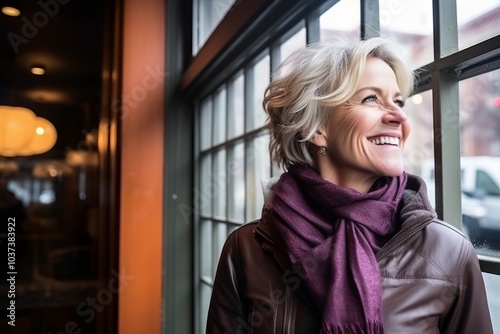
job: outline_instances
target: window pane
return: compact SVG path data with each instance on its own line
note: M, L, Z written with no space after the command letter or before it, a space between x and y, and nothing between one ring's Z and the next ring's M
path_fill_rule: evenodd
M199 249L200 253L199 255L200 263L200 273L201 277L205 277L207 279L211 279L212 275L212 255L211 257L213 235L212 234L212 221L203 219L200 223L199 234L200 232L200 245Z
M433 206L435 205L435 198L434 175L433 171L434 165L433 127L432 100L432 91L430 90L415 95L407 99L404 110L408 117L411 125L411 131L404 148L403 158L406 172L422 176L427 185L429 198Z
M211 216L212 210L212 187L211 182L212 166L212 162L211 155L206 154L201 157L200 166L200 181L199 186L195 189L194 200L194 204L202 216L208 217Z
M494 333L500 333L500 317L493 315L500 314L500 276L487 273L483 273L483 277L487 294L488 302L493 328Z
M246 174L247 184L247 204L246 211L247 221L253 220L260 217L263 203L263 193L262 182L266 182L270 177L270 162L268 149L269 141L269 135L257 137L249 143L246 153L246 162L247 170Z
M193 54L196 54L208 38L211 33L231 7L235 0L218 0L214 1L198 0L193 0Z
M226 89L221 89L214 95L214 118L213 133L214 139L213 143L216 145L223 142L226 138Z
M410 62L413 68L417 68L433 61L433 31L432 22L433 18L432 11L432 1L423 1L401 0L397 1L391 0L380 0L380 22L381 36L393 38L403 45L403 49L407 50L408 54L404 55Z
M333 38L334 37L342 37L360 39L360 0L344 0L337 3L320 17L320 40L325 41Z
M286 41L280 46L280 53L281 59L282 61L286 59L291 53L299 48L304 47L306 44L306 32L305 28L302 28L302 29Z
M246 117L247 121L246 126L246 130L249 131L262 127L264 124L266 115L262 107L262 102L265 89L269 83L270 77L270 57L266 55L248 71L247 80L248 85L247 96L247 113Z
M241 72L237 77L229 82L228 87L228 129L227 127L228 135L228 139L244 134L244 77Z
M500 91L500 69L485 74L461 81L459 85L460 95L461 164L462 174L462 206L463 228L478 249L478 253L500 257L500 197L497 192L500 187L500 105L499 101Z
M206 331L206 325L208 313L209 306L212 292L212 287L203 282L201 282L200 285L200 299L199 303L200 311L200 332L198 333L205 333Z
M226 191L227 181L226 158L226 150L219 150L215 155L214 168L214 172L212 176L212 180L213 184L211 198L213 198L214 204L214 216L220 219L226 218Z
M245 174L244 146L243 142L239 142L228 150L228 175L229 179L228 184L228 218L243 223L245 219L244 213L245 211Z
M211 98L207 98L202 102L200 110L201 114L200 119L200 150L204 150L211 147L212 143L212 103Z
M498 24L500 19L500 2L497 0L482 0L478 1L462 0L457 0L458 41L460 50L483 41L500 34L500 25Z
M213 256L212 277L215 277L216 272L218 263L223 246L227 236L227 225L224 223L214 222L213 228Z

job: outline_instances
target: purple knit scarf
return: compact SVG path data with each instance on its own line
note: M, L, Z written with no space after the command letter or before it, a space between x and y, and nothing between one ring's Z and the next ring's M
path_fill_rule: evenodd
M292 166L287 173L283 174L275 187L272 208L278 219L276 226L277 232L282 236L285 248L294 270L302 278L309 296L322 315L321 333L383 333L382 300L380 271L374 255L396 232L394 217L405 187L407 178L405 173L395 178L383 178L369 193L361 193L355 190L338 186L322 179L314 169L302 166Z

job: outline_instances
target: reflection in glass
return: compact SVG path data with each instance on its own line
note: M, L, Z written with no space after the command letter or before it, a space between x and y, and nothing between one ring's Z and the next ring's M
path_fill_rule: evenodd
M495 256L500 256L500 125L500 106L497 102L500 95L500 69L459 82L460 100L461 161L462 186L462 203L463 225L464 230L470 237L479 253Z
M417 2L410 0L402 0L398 1L390 0L380 0L379 14L380 16L380 35L384 37L393 38L398 42L407 53L404 57L407 58L413 68L417 68L433 61L433 29L432 22L433 18L432 9L432 1L421 1Z
M351 38L359 40L360 38L360 0L344 0L338 2L332 7L320 16L320 40L325 41L337 37Z
M458 41L459 43L459 49L464 49L478 43L500 34L500 26L498 23L500 19L500 2L497 0L483 0L479 1L461 0L457 0Z

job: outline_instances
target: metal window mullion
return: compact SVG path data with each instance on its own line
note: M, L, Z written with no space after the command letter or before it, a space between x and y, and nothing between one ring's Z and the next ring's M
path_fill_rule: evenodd
M458 228L461 229L461 185L460 160L460 144L459 91L458 80L454 77L448 74L440 72L435 72L432 76L433 85L434 137L435 172L436 210L439 217Z
M450 74L437 70L432 73L434 136L435 172L436 210L439 217L460 229L461 229L461 184L460 161L460 136L459 93L458 79ZM456 8L456 2L448 0L433 0L434 57L435 62L453 53L458 51L458 32Z
M319 42L320 40L320 16L321 12L319 8L316 8L318 9L312 11L306 18L306 44L310 44L312 43Z
M246 135L249 131L249 124L253 124L253 120L251 119L253 108L253 92L254 88L253 83L254 77L253 62L249 62L246 67L245 65L244 72L244 124L244 129L243 152L243 171L245 194L246 194L245 199L243 216L245 222L247 217L249 196L248 185L249 184L247 175L248 167L248 163L246 158L246 154L249 140Z
M361 24L360 28L361 32L361 39L363 40L374 37L380 37L380 25L379 4L379 0L360 0L361 20Z
M438 60L458 51L458 30L457 11L456 0L433 0L433 18L434 40L434 60Z
M200 249L201 241L200 228L201 214L200 210L196 210L197 206L196 202L193 200L194 213L193 218L194 222L193 227L194 241L193 248L194 256L193 263L194 261L193 272L193 286L195 307L194 308L194 318L198 327L195 324L196 332L201 332L203 328L202 324L198 323L197 319L201 319L201 287L200 283L201 275L201 266ZM195 168L194 179L193 180L195 187L199 187L201 178L200 157L201 125L200 127L201 119L201 103L195 103L194 132L194 147L193 151L194 153L193 160Z

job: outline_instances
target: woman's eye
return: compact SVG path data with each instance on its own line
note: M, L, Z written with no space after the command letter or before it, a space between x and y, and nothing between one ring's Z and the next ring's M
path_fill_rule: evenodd
M377 102L378 104L378 100L376 95L372 95L365 97L362 101L362 103L371 102Z
M403 108L405 105L405 101L403 100L397 100L393 102L396 104L401 108Z

